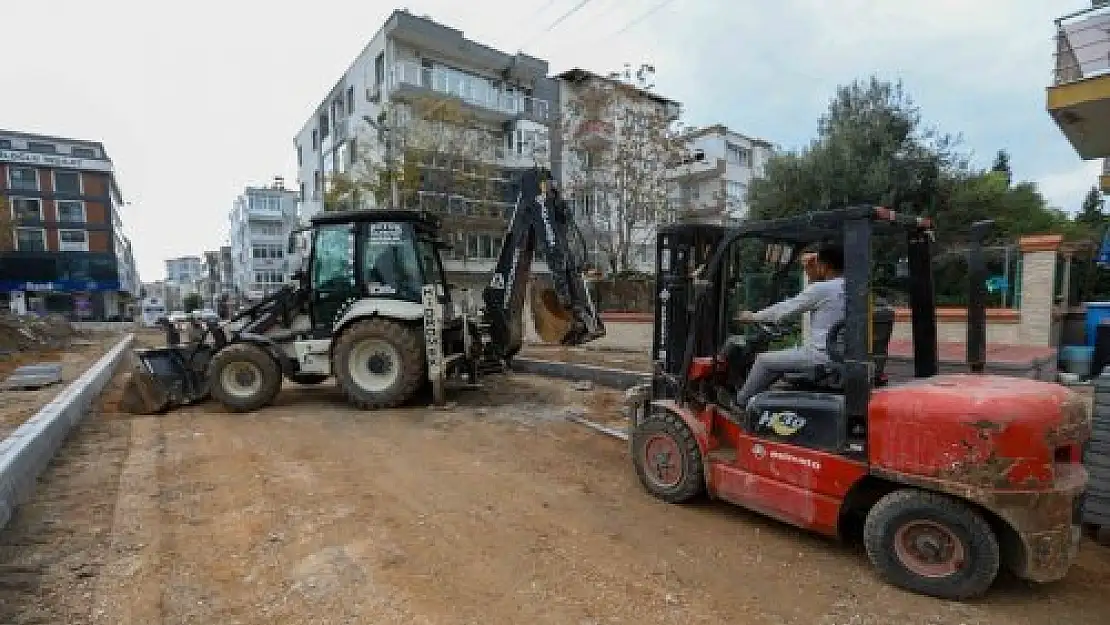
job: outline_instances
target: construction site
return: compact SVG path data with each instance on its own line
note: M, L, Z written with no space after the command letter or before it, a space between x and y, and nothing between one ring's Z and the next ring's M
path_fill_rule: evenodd
M1042 586L1005 578L980 602L946 602L902 591L877 580L860 545L831 541L723 503L669 506L645 494L628 462L628 445L568 421L575 416L618 424L621 391L520 373L488 378L486 387L460 393L441 409L408 408L366 412L349 407L333 384L305 387L287 382L271 407L257 413L233 414L209 402L154 416L134 416L117 410L125 373L121 367L110 376L0 537L0 621L7 623L639 623L1002 624L1097 623L1109 613L1110 550L1086 540L1065 580ZM126 337L122 332L75 332L59 325L50 341L17 347L2 366L35 361L63 362L62 382L69 383ZM60 392L55 384L36 391L4 392L3 423L12 429ZM643 351L610 346L561 350L564 356L610 362L635 361ZM135 347L161 345L161 332L134 334ZM560 351L529 346L548 359Z

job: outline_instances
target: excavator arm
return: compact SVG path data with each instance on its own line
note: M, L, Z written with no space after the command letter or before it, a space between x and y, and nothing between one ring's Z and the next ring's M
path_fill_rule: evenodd
M500 358L509 359L520 350L522 343L525 291L530 291L533 320L537 333L545 342L566 345L578 345L605 336L605 329L585 283L583 260L574 252L570 243L571 216L548 170L533 168L521 172L517 203L508 226L491 280L482 292L492 348ZM537 247L541 250L550 274L530 280Z

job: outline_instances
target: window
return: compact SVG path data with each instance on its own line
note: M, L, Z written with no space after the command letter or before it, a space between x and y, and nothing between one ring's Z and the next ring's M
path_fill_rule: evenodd
M421 301L423 282L421 268L416 251L411 243L411 226L402 223L380 222L367 225L365 231L364 253L362 269L363 278L371 294L390 295L413 301Z
M385 75L384 58L384 52L378 54L375 60L375 85L380 87L384 80Z
M80 195L82 191L81 177L79 173L74 171L54 171L54 189L56 194L73 195Z
M306 198L305 191L306 187L304 182L301 182L299 186L299 199L302 203Z
M15 221L43 221L42 204L41 200L29 198L11 198L10 203L12 207L12 216Z
M85 223L87 219L86 211L84 202L80 201L66 200L59 200L56 202L57 210L57 218L59 222L66 223Z
M349 115L353 114L355 110L355 104L354 91L353 86L349 86L346 93L346 108Z
M45 231L41 228L17 228L16 233L16 248L20 251L46 251L45 236Z
M0 139L0 149L11 149L12 145L10 140L6 139Z
M313 183L313 187L312 200L318 200L320 196L321 190L321 175L319 170L314 171Z
M89 251L88 238L88 233L84 230L59 230L59 250L63 252L68 252Z
M98 157L96 150L92 148L80 147L74 147L70 150L73 157L80 158L94 159Z
M297 156L297 160L298 166L301 166L303 163L302 146L298 143L296 147Z
M30 141L32 142L28 142L28 150L33 152L51 154L56 152L56 146L51 143Z
M313 249L312 285L317 289L332 290L348 290L354 282L353 263L354 249L349 225L323 226L316 231Z
M747 167L751 167L752 157L751 149L731 143L726 143L726 158L729 163Z
M9 178L8 185L10 189L38 191L39 187L38 183L37 170L32 168L16 167L10 167L8 176Z
M321 139L328 138L330 130L329 123L329 117L326 112L319 115L319 121L320 135Z

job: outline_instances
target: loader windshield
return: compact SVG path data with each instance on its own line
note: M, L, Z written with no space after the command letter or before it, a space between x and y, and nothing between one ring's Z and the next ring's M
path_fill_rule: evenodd
M416 249L416 241L410 224L393 222L369 223L364 231L362 278L371 296L383 296L420 302L422 288L424 281Z

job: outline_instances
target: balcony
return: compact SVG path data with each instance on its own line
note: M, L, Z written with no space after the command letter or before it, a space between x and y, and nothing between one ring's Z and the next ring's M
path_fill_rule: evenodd
M702 152L700 156L696 154L684 160L669 170L668 177L672 179L695 181L723 177L726 172L727 165L725 159L721 158L712 159L706 158Z
M389 96L404 100L438 95L457 98L469 106L480 116L497 123L518 119L527 119L545 124L551 121L550 103L544 100L496 88L484 79L468 75L462 72L440 68L424 68L414 62L396 62L389 75Z
M583 148L590 151L607 149L613 143L615 136L615 127L613 123L597 119L589 119L580 123L574 133L575 142Z
M1047 89L1047 110L1078 153L1084 160L1110 156L1110 5L1088 9L1057 19L1055 66L1052 84Z

